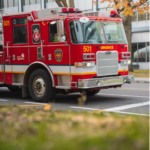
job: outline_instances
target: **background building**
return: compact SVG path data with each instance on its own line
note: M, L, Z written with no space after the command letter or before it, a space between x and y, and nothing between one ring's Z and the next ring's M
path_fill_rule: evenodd
M149 25L150 19L150 14L145 13L144 15L139 15L137 12L132 18L132 42L133 58L132 58L134 66L140 69L149 69L149 56L150 52L149 37L149 31L150 23ZM48 8L53 8L58 7L54 0L0 0L0 9L4 9L4 13L14 13L28 11L43 9ZM102 4L100 4L100 1L102 0L94 0L96 1L97 1L98 5L94 5L92 2L93 0L74 0L75 2L75 7L78 8L79 8L85 12L98 11L110 11L114 9L112 8L107 8L108 4L107 2Z

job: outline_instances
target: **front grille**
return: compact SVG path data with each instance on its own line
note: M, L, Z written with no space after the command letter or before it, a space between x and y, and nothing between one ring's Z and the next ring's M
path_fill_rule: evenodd
M102 52L97 52L97 76L104 76L113 75L117 75L118 73L118 52L116 51L110 51L112 52L108 51L110 52L106 51L100 51Z

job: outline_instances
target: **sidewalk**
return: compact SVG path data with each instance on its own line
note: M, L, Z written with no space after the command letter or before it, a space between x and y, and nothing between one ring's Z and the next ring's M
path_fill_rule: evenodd
M134 78L135 83L150 83L150 78Z

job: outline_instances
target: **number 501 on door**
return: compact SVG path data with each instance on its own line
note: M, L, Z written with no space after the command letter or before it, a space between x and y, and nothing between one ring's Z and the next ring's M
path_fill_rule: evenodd
M83 46L83 52L92 52L92 47L90 46Z

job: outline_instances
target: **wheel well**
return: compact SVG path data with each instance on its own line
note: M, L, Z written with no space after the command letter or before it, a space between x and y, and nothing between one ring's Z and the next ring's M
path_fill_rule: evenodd
M50 77L52 81L52 85L54 88L55 85L53 75L49 68L44 64L43 66L43 64L35 63L30 66L29 67L26 72L24 78L24 84L23 82L24 86L28 85L28 81L30 76L34 70L41 69L45 70L50 76Z

